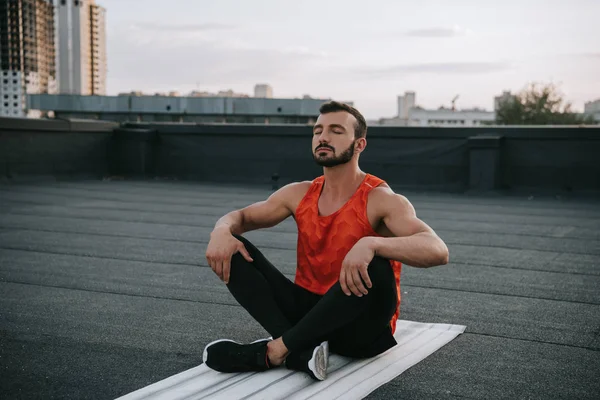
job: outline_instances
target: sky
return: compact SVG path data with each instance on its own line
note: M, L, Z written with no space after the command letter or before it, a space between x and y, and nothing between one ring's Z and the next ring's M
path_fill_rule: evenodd
M416 91L416 104L426 108L448 107L457 94L457 108L478 107L493 110L493 96L505 90L518 92L533 82L554 83L578 112L583 110L584 102L600 98L600 0L367 0L96 0L107 12L107 50L108 64L107 95L136 90L151 93L175 90L184 95L194 90L215 92L228 89L253 95L255 83L267 83L273 87L274 97L295 98L305 95L351 102L369 119L397 115L397 96L407 91Z

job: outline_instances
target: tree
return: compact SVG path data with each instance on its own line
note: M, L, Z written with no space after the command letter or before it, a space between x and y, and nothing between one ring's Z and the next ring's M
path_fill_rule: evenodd
M575 113L571 109L571 104L565 101L556 86L552 84L541 85L533 83L516 95L501 101L496 112L496 123L500 125L570 125L591 124L595 123L592 116L586 116Z

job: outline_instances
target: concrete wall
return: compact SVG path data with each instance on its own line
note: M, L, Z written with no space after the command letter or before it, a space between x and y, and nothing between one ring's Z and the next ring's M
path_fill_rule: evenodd
M360 160L362 168L398 186L438 190L497 189L502 190L521 189L536 189L556 191L575 191L600 190L600 164L597 157L600 152L600 128L550 127L412 128L408 127L371 127L368 134L368 145ZM313 178L322 172L314 163L311 156L311 128L307 126L273 125L265 126L235 125L138 124L128 123L125 127L157 130L159 138L153 162L153 170L157 175L214 181L261 183L269 182L273 174L279 175L281 183ZM481 136L494 136L493 140L475 140Z
M114 123L44 120L0 119L0 164L3 176L32 175L88 175L100 177L107 175L162 177L226 182L271 184L272 175L279 175L279 185L298 180L310 180L323 172L312 160L311 147L312 129L305 125L256 125L125 123L118 129ZM486 127L470 128L370 127L368 135L368 145L360 160L361 168L386 180L397 187L452 191L477 190L539 190L557 192L600 190L600 127Z
M506 188L529 188L538 187L564 191L581 190L600 190L600 127L584 129L580 128L542 129L528 132L526 130L522 136L510 131L506 133L502 147L502 186Z
M157 131L160 137L155 160L155 173L160 176L177 176L182 178L229 182L268 183L274 174L279 175L281 184L298 180L310 180L322 173L322 169L314 163L311 153L312 128L307 126L277 125L264 126L240 125L126 124L125 127L139 129L149 128ZM367 150L361 155L361 167L365 170L378 175L392 183L415 187L426 187L447 190L460 190L467 185L468 171L467 135L463 132L456 134L423 130L404 132L401 136L394 132L377 129L369 133Z
M81 177L102 178L108 174L108 155L111 138L117 124L104 122L23 119L15 118L0 118L0 178L13 180L26 179L33 177Z

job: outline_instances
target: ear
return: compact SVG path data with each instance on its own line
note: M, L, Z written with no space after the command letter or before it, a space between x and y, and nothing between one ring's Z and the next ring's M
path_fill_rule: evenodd
M367 141L366 138L360 138L356 140L355 149L355 150L357 153L361 153L365 149L367 145Z

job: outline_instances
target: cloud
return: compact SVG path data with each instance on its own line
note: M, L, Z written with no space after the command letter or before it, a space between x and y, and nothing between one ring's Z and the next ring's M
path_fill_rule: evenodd
M430 38L446 38L451 37L464 36L472 32L457 25L450 28L444 27L435 27L420 29L410 30L405 32L405 35L409 37Z
M169 24L153 22L139 22L141 23L136 23L131 26L133 29L153 31L188 32L202 32L220 30L228 30L235 29L234 25L215 23L186 24Z
M595 59L600 59L600 52L595 53L591 52L587 53L580 53L579 56L581 57Z
M257 82L270 82L293 80L300 75L307 76L317 70L316 66L327 57L326 53L306 47L262 48L245 40L241 34L236 32L228 32L224 34L207 31L186 32L179 30L164 32L149 30L142 30L138 27L129 26L113 32L110 37L109 50L110 68L108 85L111 93L132 90L139 88L150 91L156 88L170 88L185 91L195 89L197 84L202 88L218 86L224 90L239 85L252 86Z
M359 74L375 78L388 78L410 74L422 73L445 74L483 74L487 73L507 70L513 68L510 64L499 62L448 62L446 63L426 63L408 64L384 67L378 67L362 68L355 71Z

